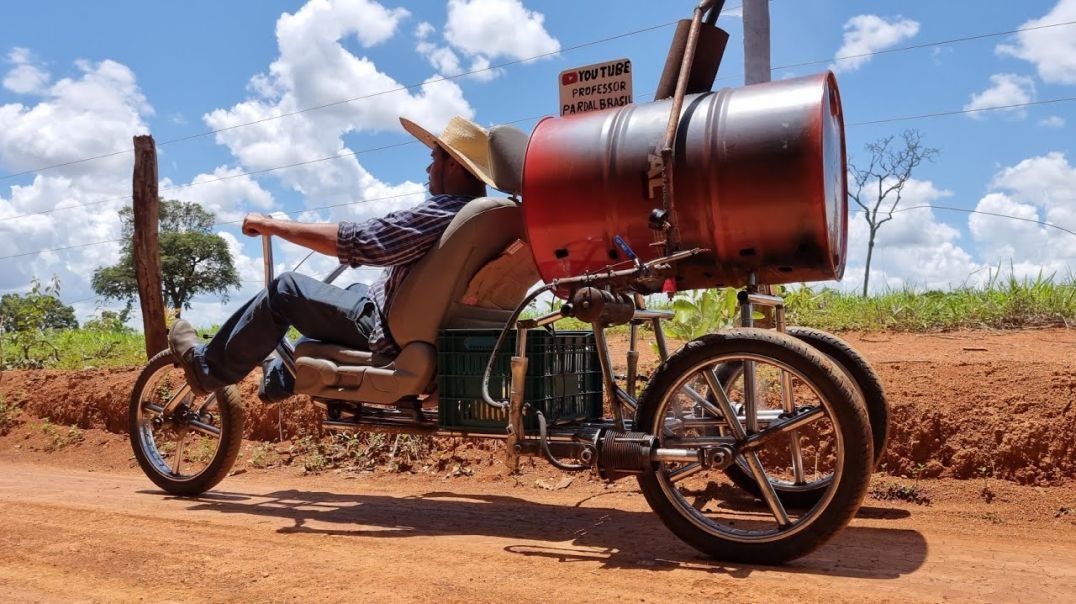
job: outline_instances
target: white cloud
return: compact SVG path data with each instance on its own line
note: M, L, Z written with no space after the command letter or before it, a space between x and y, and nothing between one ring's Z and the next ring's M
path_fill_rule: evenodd
M417 39L421 40L425 40L436 31L435 27L428 22L423 21L416 26L414 34Z
M1011 44L1001 44L996 47L997 54L1012 56L1033 63L1044 82L1058 84L1076 84L1076 35L1073 35L1071 27L1061 26L1027 31L1016 34L1016 41ZM1076 20L1076 0L1059 0L1055 6L1043 17L1025 22L1020 28L1028 28L1066 22Z
M41 92L42 101L32 107L16 103L0 106L0 165L11 171L34 169L44 164L61 163L131 147L131 136L148 131L141 117L152 115L153 111L140 91L133 73L125 66L110 60L97 63L79 61L75 63L81 73L79 77L62 79ZM129 166L130 159L119 156L89 163L74 165L52 173L73 174L98 174L122 166Z
M279 54L266 73L252 77L249 88L255 96L228 109L218 109L203 116L209 127L220 129L327 104L333 106L217 133L217 142L226 145L246 170L260 170L337 155L336 159L307 164L273 173L284 185L300 193L310 207L353 202L358 200L421 191L420 184L408 181L395 185L384 183L364 168L343 141L344 135L357 132L402 131L397 117L405 116L436 132L455 114L470 118L474 112L457 83L427 80L418 90L381 93L403 87L399 82L379 70L371 59L351 53L341 42L354 34L365 44L386 40L405 13L387 10L373 1L311 0L294 14L283 13L276 26ZM351 205L329 212L329 217L363 219L416 203L420 196ZM358 97L367 97L343 104L338 101ZM415 166L416 173L421 174L422 166Z
M271 210L274 206L273 196L239 168L220 166L211 173L203 173L194 177L188 185L175 185L166 179L160 183L161 196L165 198L198 203L214 214L218 222L241 220L249 210Z
M134 74L124 65L108 60L97 63L77 61L78 76L65 78L32 92L41 99L35 104L14 103L0 106L0 165L13 172L130 148L132 136L147 131L143 118L152 112L137 84ZM127 202L123 197L130 192L130 156L121 155L55 169L38 175L26 184L11 185L6 192L0 190L0 257L49 248L71 246L120 238L120 223L116 211ZM92 297L89 281L95 268L116 262L120 244L111 243L38 254L4 261L0 277L0 291L24 291L33 276L48 278L55 274L62 280L64 300ZM12 217L85 204L92 205L19 218ZM14 59L30 61L31 53L20 49ZM80 313L93 307L90 301L79 306Z
M503 70L489 68L495 59L518 60L560 51L560 43L544 28L544 15L526 8L517 0L449 0L447 20L444 35L447 44L438 44L430 39L436 31L431 24L423 22L415 29L416 49L442 75L452 77L467 74L470 79L488 81L500 76Z
M480 55L490 59L504 58L511 59L522 59L541 54L559 52L561 43L547 32L544 26L544 15L525 8L519 0L449 0L445 37L454 47L470 55Z
M982 119L987 112L977 110L995 107L1002 107L1033 102L1037 96L1033 78L1009 73L990 75L991 87L979 93L973 94L970 101L962 108L966 111L973 111L965 115L974 119ZM1027 114L1025 109L1018 107L1008 107L997 111L1011 112L1019 119L1024 119Z
M1066 120L1060 116L1052 115L1038 121L1037 124L1042 127L1053 128L1057 129L1062 128L1066 125Z
M914 37L919 32L920 24L914 20L897 17L891 20L871 14L853 16L844 25L843 45L835 53L834 62L830 67L835 71L854 71L871 60L870 56L860 56L886 49L896 45L903 40Z
M1076 264L1076 236L1057 229L1026 221L1031 220L1047 222L1076 232L1076 166L1071 166L1063 153L1054 152L1046 155L1029 158L998 172L991 182L991 191L978 202L975 210L1026 219L1022 221L1003 217L977 214L969 217L969 227L984 261L1007 270L1011 264L1018 276L1034 276L1041 272L1062 277L1070 276Z
M910 209L916 206L930 205L953 194L949 191L937 188L932 182L912 179L906 185L901 206L909 210L895 213L892 221L885 223L878 231L872 262L870 281L870 292L881 292L888 288L946 289L963 285L974 279L981 266L957 243L961 235L957 229L938 220L933 210L928 208ZM862 212L857 209L850 218L847 268L841 288L858 292L862 287L869 235L869 229Z
M10 51L7 61L15 66L5 75L2 83L3 87L18 94L35 94L44 91L51 77L50 73L34 61L31 53L28 48L16 47Z

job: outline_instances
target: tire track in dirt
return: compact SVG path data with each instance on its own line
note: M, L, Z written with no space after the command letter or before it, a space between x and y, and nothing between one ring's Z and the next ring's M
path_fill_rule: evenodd
M450 602L561 601L697 601L706 600L811 602L822 601L1064 601L1076 587L1076 526L1065 519L1047 520L1041 505L995 503L990 509L1013 519L1010 525L976 521L976 507L958 499L928 508L868 504L849 528L816 553L783 567L728 565L703 558L669 534L636 493L589 488L593 493L539 491L502 482L481 484L416 477L398 481L283 476L231 477L217 490L195 500L165 496L140 475L91 473L40 465L4 462L0 472L0 512L5 520L0 536L0 591L19 601L351 601L430 600ZM1053 496L1073 498L1076 489L1052 489Z

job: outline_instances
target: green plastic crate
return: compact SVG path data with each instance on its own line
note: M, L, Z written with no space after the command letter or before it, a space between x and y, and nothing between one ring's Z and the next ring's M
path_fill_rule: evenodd
M599 419L602 414L602 376L593 334L588 331L558 331L555 337L543 329L528 330L527 343L528 368L525 383L525 400L544 414L548 423ZM439 421L441 428L483 433L503 433L507 424L507 410L496 409L484 403L481 395L482 375L501 330L443 330L438 336L438 377ZM516 333L512 330L498 353L489 382L489 392L495 401L508 400L510 384L510 360L515 352ZM531 412L524 416L524 427L529 432L538 430L537 416Z

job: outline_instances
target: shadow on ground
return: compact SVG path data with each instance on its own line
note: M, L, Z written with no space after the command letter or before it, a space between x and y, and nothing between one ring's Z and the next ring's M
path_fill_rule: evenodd
M471 535L538 543L504 545L503 550L511 554L555 559L564 562L598 562L605 568L661 570L682 569L724 574L741 578L770 567L726 564L703 556L671 534L654 513L602 507L545 504L507 496L433 492L410 497L364 494L343 494L292 489L262 494L215 492L191 500L190 510L278 518L291 523L276 530L284 534L316 534L374 538L402 538L418 536ZM782 572L892 580L915 571L926 561L927 544L920 532L904 529L850 526L816 552L778 568ZM859 518L887 520L908 517L907 510L863 506Z

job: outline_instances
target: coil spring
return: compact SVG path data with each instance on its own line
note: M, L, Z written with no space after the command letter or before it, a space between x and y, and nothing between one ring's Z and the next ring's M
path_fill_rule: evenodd
M655 441L654 437L648 434L640 432L624 432L609 429L601 439L599 462L599 471L604 478L613 479L629 474L642 473L653 470L650 453Z

